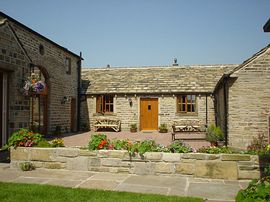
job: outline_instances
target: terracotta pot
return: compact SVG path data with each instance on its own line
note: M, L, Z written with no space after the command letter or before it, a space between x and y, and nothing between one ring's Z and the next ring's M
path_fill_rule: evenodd
M159 132L162 133L167 133L168 131L168 129L160 129Z
M137 132L137 128L130 128L130 132L134 133Z
M210 143L212 147L217 147L218 145L219 144L215 141L213 141L211 142Z

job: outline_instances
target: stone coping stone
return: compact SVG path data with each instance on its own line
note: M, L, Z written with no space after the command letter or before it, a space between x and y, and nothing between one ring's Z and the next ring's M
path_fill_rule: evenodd
M251 159L250 155L244 154L221 154L221 160L224 161L250 161Z

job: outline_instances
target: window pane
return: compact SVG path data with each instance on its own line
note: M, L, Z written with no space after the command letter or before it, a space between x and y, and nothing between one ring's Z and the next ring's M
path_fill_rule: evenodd
M195 106L196 108L196 105L194 103L192 106L192 112L195 112L196 110Z
M113 112L113 105L110 105L110 112Z
M181 102L184 103L185 103L185 100L186 96L181 96Z
M105 111L108 112L109 112L109 105L106 105Z
M191 112L191 105L187 105L187 112Z
M180 111L185 112L186 110L186 105L185 104L181 104L180 107Z
M189 103L191 99L191 95L187 95L187 99Z

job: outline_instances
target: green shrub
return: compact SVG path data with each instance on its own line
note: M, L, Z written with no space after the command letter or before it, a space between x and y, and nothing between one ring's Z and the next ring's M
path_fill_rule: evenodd
M216 154L224 153L229 154L233 153L233 150L229 148L224 146L225 147L203 147L199 149L198 150L199 153L203 153Z
M111 143L112 149L119 150L130 150L131 145L132 147L132 142L128 140L115 140Z
M109 142L106 135L104 134L93 134L91 137L91 139L88 145L89 150L94 150L107 149L109 145Z
M43 140L39 142L38 141L37 145L34 146L36 147L40 147L45 148L52 147L52 146L47 140Z
M43 136L41 134L37 133L35 133L27 129L22 128L12 133L12 134L8 141L7 147L9 148L13 146L15 148L19 146L26 147L31 147L38 144L39 142L43 140Z
M224 135L220 127L218 126L214 126L216 125L212 124L207 128L206 133L206 140L210 142L224 141Z
M23 162L19 164L20 167L22 171L30 171L35 169L35 166L30 162Z
M175 141L168 147L171 152L174 153L185 153L192 152L192 149L184 144L181 140L177 140Z
M251 143L247 148L247 153L252 154L258 154L267 152L267 144L265 136L263 134L259 134L257 137L253 137L253 139Z
M136 148L138 153L141 155L145 154L143 153L154 151L157 146L154 140L144 140L140 142L139 141L137 145L139 146Z
M239 191L236 197L236 202L250 202L254 201L259 202L265 202L270 201L270 176L268 176L264 178L259 180L253 180L246 189L242 190Z

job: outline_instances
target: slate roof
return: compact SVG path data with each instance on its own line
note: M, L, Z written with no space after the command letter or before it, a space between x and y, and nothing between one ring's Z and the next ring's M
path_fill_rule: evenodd
M128 94L132 93L139 94L157 94L180 93L192 92L197 93L212 93L217 83L223 74L235 68L238 65L199 65L195 66L185 66L145 67L109 68L83 68L81 73L82 77L82 94Z

